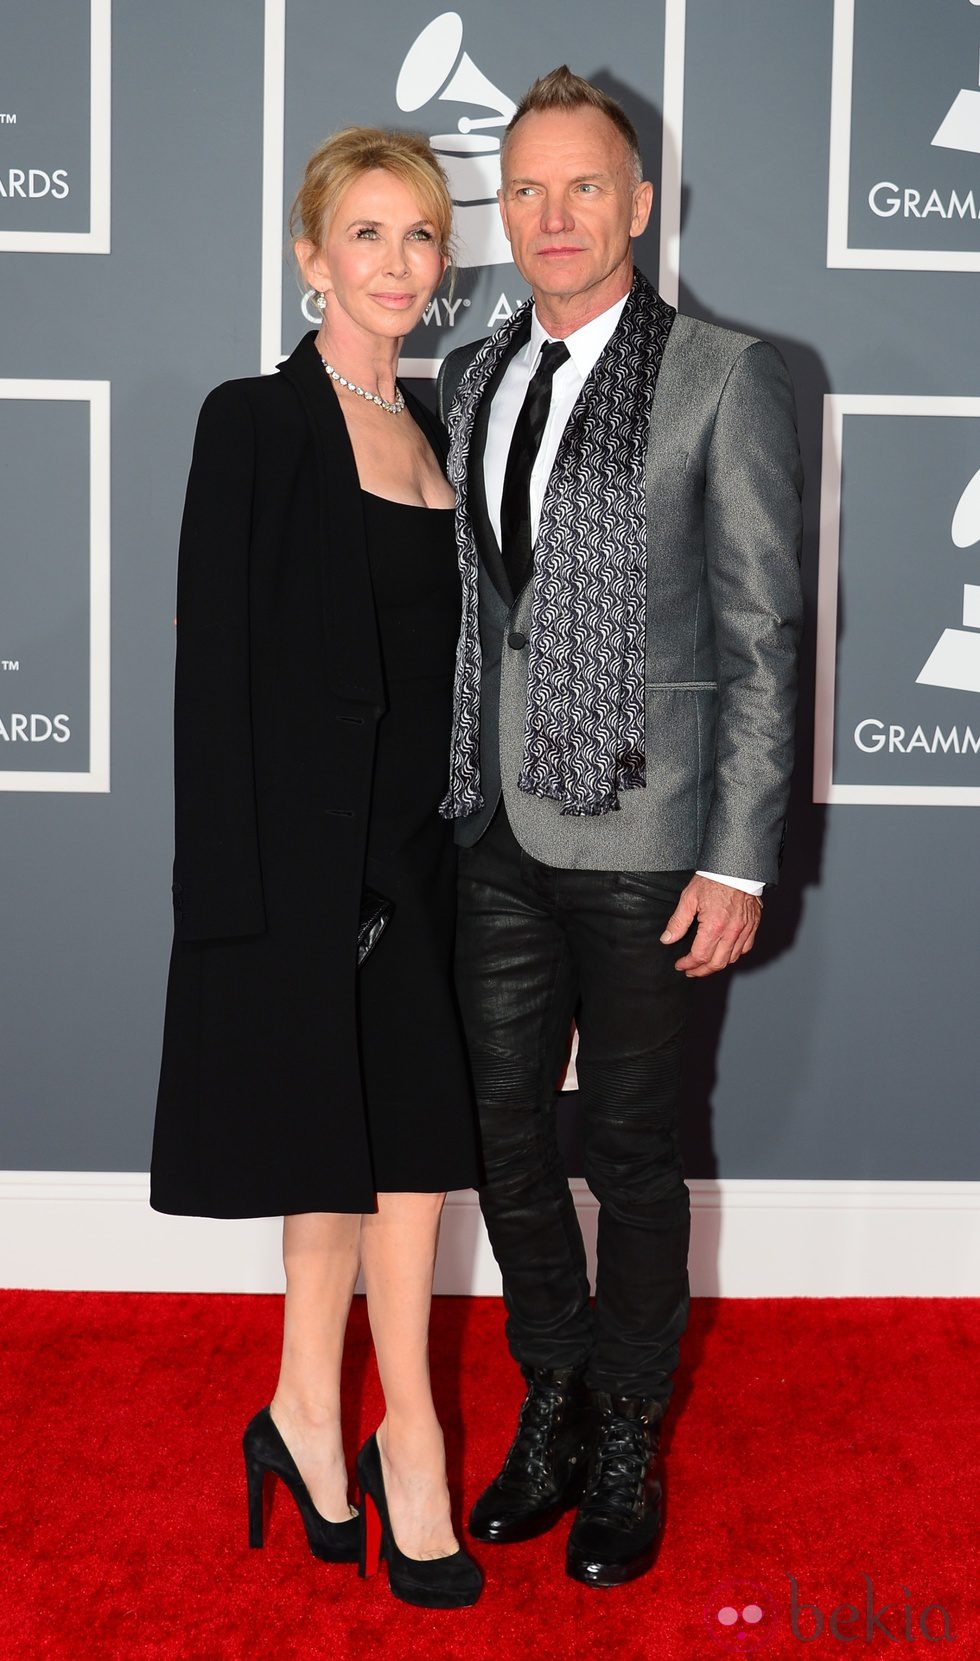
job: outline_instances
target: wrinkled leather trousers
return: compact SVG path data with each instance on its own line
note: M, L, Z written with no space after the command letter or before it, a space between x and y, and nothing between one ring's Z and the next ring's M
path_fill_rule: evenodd
M541 863L519 848L502 806L476 846L460 849L457 984L477 1094L486 1181L478 1192L491 1244L502 1274L509 1350L520 1364L560 1368L584 1364L590 1388L667 1402L689 1305L687 1263L691 1213L678 1144L679 1062L690 983L672 967L687 944L665 947L658 939L691 872L639 873L558 869ZM591 1308L585 1251L556 1136L555 1086L575 1013L579 1031L578 1074L586 1180L599 1205L596 1298Z

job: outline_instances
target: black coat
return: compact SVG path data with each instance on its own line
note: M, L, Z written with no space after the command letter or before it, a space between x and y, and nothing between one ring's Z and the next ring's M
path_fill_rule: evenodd
M209 394L200 413L179 549L175 714L175 923L151 1173L151 1205L168 1213L233 1217L331 1210L362 1212L375 1204L361 1087L355 1004L356 940L377 725L386 705L357 471L343 415L309 333L275 375L226 383ZM413 415L444 458L445 436L433 417L407 394Z

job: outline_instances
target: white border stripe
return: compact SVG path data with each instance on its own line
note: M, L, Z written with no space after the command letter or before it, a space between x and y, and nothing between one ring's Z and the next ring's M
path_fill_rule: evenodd
M110 723L111 571L110 544L111 509L110 382L93 382L90 391L90 508L89 527L90 549L90 718L89 790L108 793L110 789Z
M849 211L850 157L850 131L852 99L854 0L835 0L833 23L828 201L827 267L832 268L849 265L847 242Z
M980 1288L980 1182L939 1182L704 1179L689 1181L692 1209L691 1285L697 1296L979 1296ZM281 1293L280 1219L229 1221L162 1216L150 1210L145 1173L0 1172L0 1284L35 1289ZM442 1294L499 1296L501 1284L473 1191L450 1194L445 1207L435 1289ZM594 1277L597 1206L583 1179L570 1181Z
M849 201L855 0L835 0L834 9L828 195L827 267L832 268L959 272L980 270L980 251L868 248L849 247Z
M813 801L830 805L874 804L916 806L980 806L980 787L927 785L844 785L833 782L839 573L843 423L845 415L980 417L980 397L961 396L825 394L824 401L817 621Z
M88 401L90 414L89 467L90 667L89 712L90 716L89 767L87 772L0 771L0 791L108 793L109 789L110 729L110 385L109 381L0 379L0 400Z
M834 743L841 494L841 459L843 416L840 398L824 395L819 541L817 614L813 800L817 803L829 802L833 785L833 747Z
M111 27L111 0L92 0L90 161L91 165L90 209L90 239L88 251L110 253L111 142L111 100L112 78Z
M847 248L846 258L828 259L828 266L867 270L958 272L980 272L980 252L975 253L967 250L944 251L873 249Z
M660 212L659 293L668 304L678 306L683 165L682 164L685 73L686 0L665 0L665 20L663 62L663 125Z
M110 250L111 137L111 0L90 0L90 179L89 230L85 232L65 232L34 230L0 231L0 251L55 253L87 253L108 254Z
M265 0L263 92L263 146L261 236L260 373L272 373L282 358L283 249L282 245L284 205L283 196L285 95L286 0Z

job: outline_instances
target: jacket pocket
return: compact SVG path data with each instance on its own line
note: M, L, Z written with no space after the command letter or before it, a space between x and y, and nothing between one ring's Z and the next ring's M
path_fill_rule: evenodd
M647 691L717 691L717 681L662 682L653 682L647 681L645 685Z

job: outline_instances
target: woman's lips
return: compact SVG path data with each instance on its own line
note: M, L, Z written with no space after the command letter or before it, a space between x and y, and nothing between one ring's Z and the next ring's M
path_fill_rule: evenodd
M377 293L372 296L377 302L387 307L396 308L403 308L413 303L415 299L415 295L411 293L390 294L386 293Z

